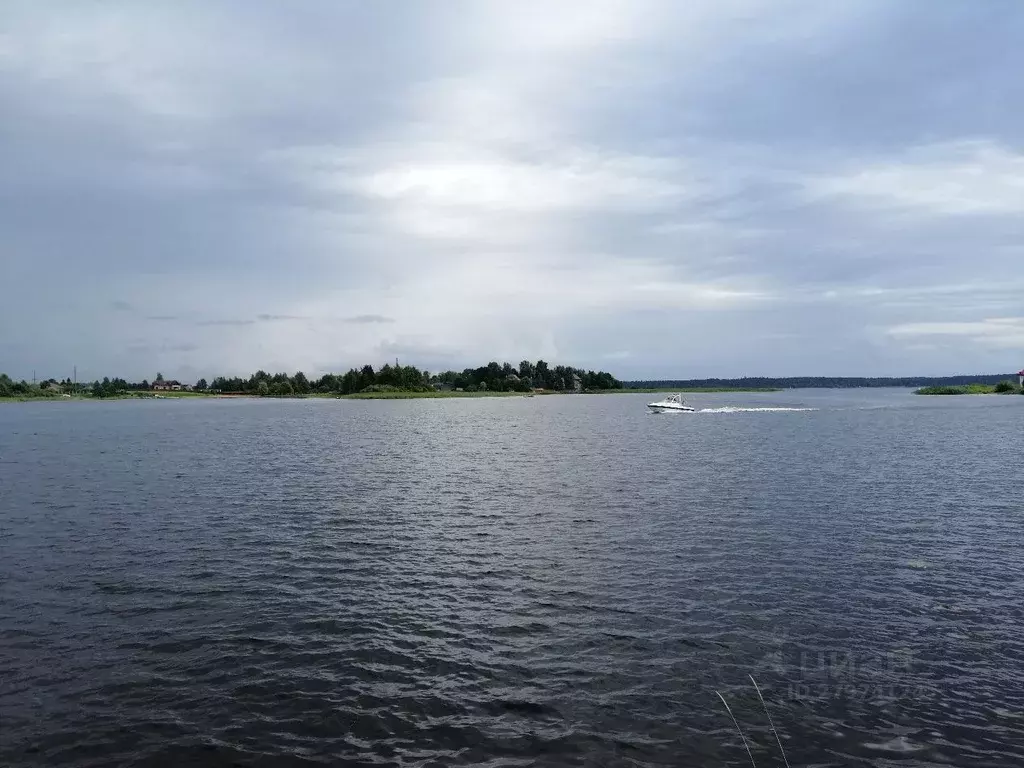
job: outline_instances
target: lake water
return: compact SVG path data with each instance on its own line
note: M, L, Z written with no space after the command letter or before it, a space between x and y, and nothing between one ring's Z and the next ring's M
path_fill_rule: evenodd
M0 404L0 764L7 766L213 765L749 765L717 690L728 699L760 767L782 763L748 674L757 678L792 765L1015 766L1024 762L1024 397L914 397L902 389L689 395L706 413L648 416L643 395L392 401L170 401Z

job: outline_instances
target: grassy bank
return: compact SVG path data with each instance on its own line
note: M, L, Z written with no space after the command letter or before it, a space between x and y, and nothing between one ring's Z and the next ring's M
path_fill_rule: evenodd
M336 392L262 396L255 393L237 393L225 394L206 392L169 391L156 393L145 391L120 393L97 399L90 394L78 395L72 398L63 398L59 396L32 396L0 397L0 402L52 401L61 402L92 400L113 400L215 398L303 399L310 398L327 399L372 400L437 399L500 397L523 397L557 395L575 393L547 390L532 392L486 391L409 391L395 390L391 391L360 392L340 395ZM592 390L582 394L665 393L673 392L700 393L774 392L780 390L768 388L703 388L683 389L661 388L638 388L628 389Z
M0 403L19 403L41 401L67 401L69 398L51 397L14 396L0 396ZM77 399L84 399L82 398L74 398Z
M68 398L57 396L30 396L0 397L0 402L25 402L48 401L56 402L169 399L185 399L200 398L223 399L251 398L256 399L346 399L369 400L463 398L500 397L528 397L534 394L539 395L560 394L553 391L530 393L499 391L398 391L361 392L343 395L336 393L320 393L261 396L255 393L236 393L226 394L203 392L162 392L155 394L148 392L126 392L99 398L87 394Z
M154 399L180 399L203 398L217 397L219 395L208 392L184 391L161 391L157 392L147 391L128 391L105 396L101 398L90 395L83 397L75 398L77 399L113 400Z
M928 386L915 390L914 394L923 395L967 395L990 394L1024 394L1021 388L1011 381L1005 381L994 385L980 384L974 384L943 386Z
M361 392L344 395L326 394L321 396L345 399L373 400L408 399L464 398L497 397L526 397L530 393L495 391L480 391L470 392L453 390L451 391L394 391L372 392Z
M915 390L914 394L923 395L954 395L977 394L994 394L994 385L972 384L969 385L941 386L933 386L925 387Z
M184 398L207 397L214 397L218 395L207 392L185 391L163 391L157 392L141 391L139 392L126 392L113 396L122 399L130 399L135 398L142 399L165 398Z
M219 397L219 395L206 392L187 392L183 391L173 392L169 391L156 393L145 391L138 392L125 392L108 395L102 398L96 397L89 393L77 394L70 397L65 397L61 395L21 395L5 397L0 397L0 403L11 402L74 402L89 401L153 399L165 399L206 398Z
M399 399L485 397L524 397L533 394L542 395L575 394L570 392L560 392L553 390L548 390L532 393L497 391L482 391L468 392L452 391L429 391L423 392L413 391L362 392L345 395L325 394L319 396L328 397L340 397L344 399ZM715 393L770 392L781 391L775 388L722 388L694 388L688 389L658 388L632 388L597 390L588 390L581 394L588 394L670 393L675 392L698 393Z

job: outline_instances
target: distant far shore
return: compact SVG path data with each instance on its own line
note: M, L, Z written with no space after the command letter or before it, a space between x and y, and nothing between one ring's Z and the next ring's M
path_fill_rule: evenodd
M109 401L174 399L330 399L363 400L440 399L452 399L494 397L523 397L588 394L593 395L658 393L662 392L711 393L743 393L776 392L779 388L699 387L684 388L640 388L574 391L536 390L528 393L509 391L409 390L359 392L347 394L321 393L278 395L261 395L254 393L223 393L187 391L175 391L157 392L145 391L120 393L101 398ZM98 399L86 394L66 397L30 396L0 397L0 402L55 402L92 401Z
M767 389L809 389L818 388L833 389L856 388L896 388L957 387L977 384L992 386L1009 379L1016 380L1018 374L978 374L929 377L919 376L913 377L752 377L662 380L640 380L624 381L623 385L627 391L647 390L654 391L707 391L717 388L727 391L763 391Z
M396 390L392 391L359 392L349 394L321 393L277 395L261 395L254 393L226 393L173 391L154 393L148 391L119 393L101 398L105 401L179 399L250 399L254 400L277 399L331 399L364 400L422 399L501 397L524 397L577 394L598 394L606 392L622 392L622 390L599 390L590 392L574 393L552 390L540 390L528 393L509 391L461 391L451 390L429 391L413 390L409 391ZM0 402L75 402L100 400L87 394L66 397L28 396L0 397Z
M104 379L90 384L50 379L39 383L17 382L0 373L0 402L56 401L209 398L231 399L248 398L411 399L544 396L553 394L690 393L767 393L795 389L906 388L920 395L999 394L1023 393L1015 373L925 377L758 377L621 381L606 373L524 361L517 367L492 363L479 368L433 375L410 366L352 369L343 376L329 374L311 381L301 373L269 375L261 370L247 379L218 377L209 384L202 378L194 385L158 377L152 382L130 383L120 379Z
M689 385L653 387L635 387L627 385L624 389L607 391L611 393L671 393L675 392L694 393L746 393L773 392L782 391L782 387L726 386L703 386Z

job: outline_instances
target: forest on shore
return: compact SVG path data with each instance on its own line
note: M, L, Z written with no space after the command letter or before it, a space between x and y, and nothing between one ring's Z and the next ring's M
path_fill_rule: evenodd
M171 380L158 373L151 384L147 379L134 383L118 377L87 382L47 379L39 382L15 381L5 374L0 374L0 398L36 399L75 396L103 398L149 395L159 385L160 390L169 394L187 392L195 394L237 394L260 396L348 395L397 392L527 392L538 390L563 392L622 390L623 384L609 373L558 365L552 366L542 360L532 362L524 360L517 366L492 362L480 367L434 374L416 367L386 364L378 369L370 365L354 368L343 374L329 373L317 378L309 378L303 372L271 374L261 370L247 377L218 376L208 382L204 377L192 384Z
M118 377L83 382L50 378L37 382L17 381L0 372L0 399L40 399L73 396L108 398L155 395L154 384L171 385L162 387L165 394L229 394L277 397L320 395L350 396L395 393L495 393L543 391L554 392L583 392L647 390L724 391L817 388L891 387L918 388L921 394L1013 393L1021 390L1008 374L970 375L935 377L761 377L620 381L610 373L525 360L517 364L490 362L485 366L433 373L416 367L386 364L376 369L369 364L342 374L329 373L312 379L301 372L272 374L261 370L246 377L217 376L209 382L203 377L193 384L167 380L158 372L152 383L148 380L134 382Z
M209 389L216 392L278 396L333 393L343 395L395 391L420 392L441 390L473 392L527 392L537 389L556 391L587 391L621 389L623 384L609 373L602 371L595 372L561 365L551 366L541 359L535 363L523 360L517 367L507 363L491 362L484 366L434 374L416 367L386 364L377 370L370 365L351 369L343 374L328 374L311 381L301 371L291 376L281 373L272 375L260 371L245 379L237 377L217 377L210 382Z

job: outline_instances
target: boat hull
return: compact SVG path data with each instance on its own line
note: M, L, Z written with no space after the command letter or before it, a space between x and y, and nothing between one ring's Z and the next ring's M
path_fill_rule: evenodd
M667 413L694 412L696 409L686 404L682 397L682 393L673 393L661 400L647 404L653 413Z

